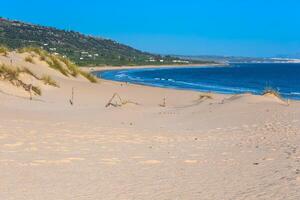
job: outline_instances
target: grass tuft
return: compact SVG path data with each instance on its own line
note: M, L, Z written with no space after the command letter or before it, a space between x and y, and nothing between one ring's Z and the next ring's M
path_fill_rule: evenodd
M64 67L62 63L57 57L53 55L49 55L49 60L46 61L50 67L61 72L63 75L68 76L68 72Z
M268 95L273 95L281 99L282 98L278 90L268 87L269 88L265 88L265 90L264 90L262 95L265 95L263 96Z
M32 90L36 95L41 96L42 94L42 92L40 88L36 86L32 86Z
M41 55L44 50L36 47L30 46L22 48L21 48L16 51L19 53L29 53L33 52L39 55Z
M79 73L79 70L77 66L67 58L61 57L59 56L60 61L64 63L68 69L71 76L72 75L73 77L77 77Z
M50 85L55 87L59 87L59 86L55 80L53 79L52 78L52 77L48 75L44 75L41 79L44 83L46 85Z
M25 61L30 63L34 64L34 61L32 56L26 56L25 59Z
M26 68L21 69L20 72L20 73L24 73L28 74L36 79L40 80L39 79L39 77L29 69L25 67Z
M0 55L7 56L8 55L9 49L8 48L4 46L0 46Z
M208 93L203 93L199 95L199 100L208 99L213 99L212 95Z
M79 70L79 73L87 79L92 83L97 83L98 81L96 77L89 73L81 70Z
M40 56L40 60L43 61L47 62L48 66L52 68L59 71L61 73L66 76L70 75L76 78L79 74L83 76L91 82L93 83L97 83L98 82L96 77L89 73L81 70L78 67L78 66L68 59L61 56L53 55L42 49L34 47L27 47L18 50L19 53L26 53L24 52L30 53L34 52L36 54ZM31 55L31 59L27 58L26 62L31 62L32 57Z
M1 65L0 68L0 77L2 80L6 80L10 82L13 85L18 87L22 86L26 91L31 92L31 90L33 91L35 95L39 95L39 97L42 93L40 88L36 86L30 85L32 84L27 84L25 83L21 80L19 78L20 73L24 73L33 74L30 70L23 70L25 69L20 70L19 68L14 68L8 67L5 65Z
M1 65L0 68L0 73L2 78L6 80L12 81L18 79L20 73L20 69L19 68L13 69L15 68L8 67L5 65Z
M44 55L40 55L40 61L46 61L46 56Z

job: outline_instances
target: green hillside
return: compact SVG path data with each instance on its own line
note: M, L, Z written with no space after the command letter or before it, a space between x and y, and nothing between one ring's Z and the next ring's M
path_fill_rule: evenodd
M84 35L78 32L61 30L55 28L42 26L0 18L0 44L8 47L14 49L30 46L39 47L44 49L54 54L59 54L63 56L67 56L77 64L82 66L95 65L160 65L168 64L207 63L204 61L188 61L173 57L156 55L140 51L131 47L124 45L112 40L91 36Z

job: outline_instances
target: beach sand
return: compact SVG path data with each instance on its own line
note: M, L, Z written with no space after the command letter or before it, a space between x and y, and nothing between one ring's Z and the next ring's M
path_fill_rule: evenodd
M203 94L198 92L165 89L101 80L95 85L81 78L66 78L51 70L19 61L14 61L18 64L27 65L38 72L51 74L59 83L60 88L43 87L43 95L30 101L27 94L2 83L0 97L0 199L10 200L33 199L53 200L66 199L78 200L95 199L238 199L300 199L300 102L294 101L287 103L272 96ZM119 94L122 99L123 105L119 107L105 107L114 93ZM74 106L69 104L72 88L74 88ZM6 58L0 57L1 62L7 62Z

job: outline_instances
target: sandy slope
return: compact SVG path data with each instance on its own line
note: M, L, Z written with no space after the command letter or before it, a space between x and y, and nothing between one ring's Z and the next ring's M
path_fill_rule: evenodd
M37 97L30 102L23 93L23 98L0 93L0 199L41 199L45 200L62 199L273 199L300 199L300 194L300 102L292 102L288 105L272 97L245 95L232 96L212 95L213 99L198 100L200 93L195 92L171 90L124 84L101 80L99 84L92 84L82 79L70 79L53 72L52 75L62 87L45 89L42 97ZM104 106L116 91L124 99L139 103L139 105L129 104L117 108ZM75 88L75 103L73 107L68 103L72 88ZM166 107L159 106L163 101L166 97ZM44 73L47 68L39 68ZM32 66L33 70L39 66Z

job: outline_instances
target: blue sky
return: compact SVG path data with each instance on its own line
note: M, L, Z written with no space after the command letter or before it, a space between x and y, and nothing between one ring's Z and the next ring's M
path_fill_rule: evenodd
M142 50L156 53L171 54L200 55L204 54L223 55L260 56L272 56L280 54L300 54L300 0L184 0L104 0L41 0L11 0L1 2L0 16L66 29L71 29L85 33L110 38Z

